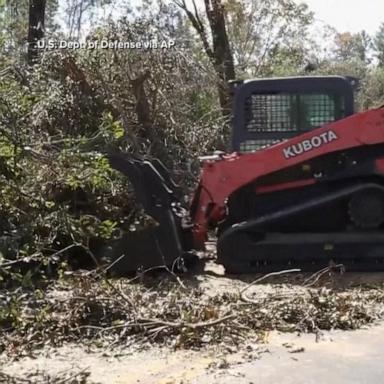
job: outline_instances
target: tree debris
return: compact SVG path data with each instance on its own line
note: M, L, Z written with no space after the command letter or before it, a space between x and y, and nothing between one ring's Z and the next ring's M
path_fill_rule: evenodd
M17 289L0 292L0 350L11 358L33 353L46 345L58 346L73 341L108 348L118 345L144 349L154 343L173 348L199 348L209 346L236 348L247 340L263 342L263 336L271 330L310 332L318 334L320 330L339 329L355 329L382 318L384 313L384 290L382 285L366 288L362 287L350 288L344 290L276 283L255 286L255 281L239 291L248 293L246 302L235 289L219 291L211 295L190 280L184 278L182 286L168 274L156 277L144 276L139 280L125 279L108 280L104 277L87 272L63 278L53 283L45 289L27 290Z

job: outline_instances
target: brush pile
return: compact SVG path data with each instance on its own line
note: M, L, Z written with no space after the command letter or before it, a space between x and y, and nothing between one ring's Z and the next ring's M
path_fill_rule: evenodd
M322 330L337 329L356 329L382 318L384 314L384 290L382 286L348 288L343 290L321 287L306 287L302 285L285 283L252 285L247 291L247 300L235 284L229 289L212 293L186 278L183 282L162 276L112 280L87 272L57 280L45 289L25 290L19 288L12 291L4 290L0 292L0 351L8 357L30 355L47 345L59 346L66 342L73 341L109 348L120 346L135 348L146 348L154 343L173 348L200 348L212 345L229 349L237 347L247 339L264 340L266 334L271 330L309 332L318 333Z

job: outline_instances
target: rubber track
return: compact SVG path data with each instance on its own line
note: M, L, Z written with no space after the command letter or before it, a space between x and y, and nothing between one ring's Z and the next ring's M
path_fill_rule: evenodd
M315 207L320 207L332 201L341 199L360 191L371 189L379 190L384 193L384 187L375 183L366 183L348 187L308 201L284 209L255 219L233 225L222 233L218 240L217 246L218 262L224 265L228 273L250 273L260 272L265 273L290 268L299 268L305 271L316 271L326 266L330 263L343 263L348 271L373 271L384 270L384 232L373 235L369 232L360 231L352 235L351 239L361 236L362 242L351 241L350 247L344 243L340 243L341 257L337 252L329 252L321 251L321 247L333 246L336 237L348 236L347 232L327 234L317 234L320 238L316 246L316 241L309 245L306 237L316 236L316 234L292 234L292 238L297 237L296 244L290 244L293 254L289 254L282 248L277 247L287 247L286 240L290 236L285 234L285 240L280 243L270 242L271 251L260 252L262 247L268 247L268 242L265 241L263 230L268 225ZM367 250L363 256L361 250L357 253L357 248L363 247ZM283 254L283 257L276 257L276 254ZM260 235L260 242L256 241ZM258 244L260 245L258 253L257 249ZM363 242L366 237L368 241Z

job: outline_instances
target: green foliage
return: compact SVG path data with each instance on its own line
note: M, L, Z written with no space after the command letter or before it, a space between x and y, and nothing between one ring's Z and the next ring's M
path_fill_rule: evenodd
M102 136L106 139L119 139L123 137L124 135L124 129L120 121L115 121L111 113L107 112L103 114L100 129L101 133L102 131Z
M278 76L283 70L282 60L289 60L285 64L287 73L293 71L292 64L300 66L306 53L306 46L309 41L308 36L308 27L313 21L313 14L308 10L308 6L303 3L299 4L291 0L269 0L265 1L229 0L226 4L229 34L235 59L240 76L269 76L276 71ZM294 64L289 63L290 57L296 56Z
M66 26L68 30L69 35L71 38L76 37L78 38L81 37L82 27L85 25L94 21L94 17L96 12L103 10L103 6L104 7L113 3L113 0L61 0L62 8L65 15Z
M1 220L0 225L4 240L4 245L1 249L6 259L31 257L39 263L46 264L44 260L72 243L80 243L87 247L92 237L110 238L117 224L128 226L127 218L133 208L132 201L127 193L127 183L117 173L112 171L106 158L101 152L93 149L101 149L113 144L122 136L123 131L120 122L112 120L110 114L95 114L94 104L83 97L75 98L77 90L76 84L70 84L66 78L58 79L48 60L33 72L23 72L23 80L29 84L25 87L21 86L18 78L11 73L3 78L0 88L0 130L2 134L0 141L0 164L1 168L0 201ZM85 117L89 117L88 122L82 125ZM83 217L93 218L86 222ZM42 78L42 72L46 72L46 77Z
M378 60L378 64L380 67L384 67L384 23L382 23L379 30L376 35L374 41L375 48L376 54Z
M377 67L379 68L374 68L368 71L367 76L363 80L361 86L361 90L359 94L358 102L362 109L376 108L384 105L384 67Z
M10 279L19 281L26 276L23 268L47 271L52 263L60 265L74 249L78 254L92 246L95 239L103 242L119 236L138 220L138 212L127 181L111 168L104 154L117 149L159 157L179 174L179 181L191 182L198 154L211 150L224 136L216 94L215 80L209 71L195 69L200 65L195 56L179 42L175 49L122 50L118 52L111 50L48 51L40 54L40 62L31 70L24 65L22 58L13 56L8 52L1 52L0 115L0 229L4 236L0 248L6 260L33 260L32 265L17 264L11 278L8 270L1 272L5 282ZM148 11L138 16L134 22L124 19L95 27L89 38L99 40L140 41L151 39L181 38L185 26L179 17L177 24L170 16L176 9L164 7L156 17ZM143 125L138 114L138 91L133 85L145 71L149 73L141 88L147 100L150 125ZM198 84L206 84L202 91Z
M371 37L364 31L360 32L355 34L351 34L350 32L340 33L336 34L335 41L336 46L335 53L336 60L347 62L359 61L368 65L371 61L370 56L369 58L371 48L373 47Z

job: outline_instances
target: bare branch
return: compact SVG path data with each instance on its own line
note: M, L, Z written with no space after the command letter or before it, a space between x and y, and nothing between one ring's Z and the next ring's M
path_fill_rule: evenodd
M249 284L240 291L240 298L244 301L248 303L254 304L257 303L257 302L249 298L243 293L255 284L260 282L270 277L275 276L291 273L296 273L301 271L301 269L291 269L289 270L284 270L267 274L261 277L256 279Z
M186 14L192 25L198 34L200 38L203 45L205 51L207 55L214 64L215 60L215 56L213 50L209 44L205 28L203 23L199 15L196 4L194 0L193 1L194 12L188 9L185 0L174 0L174 3L183 10Z

